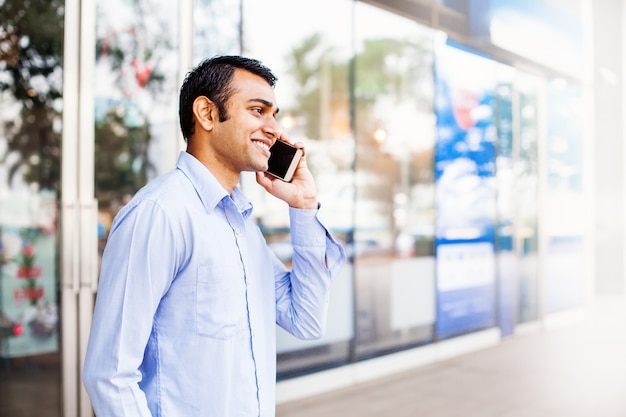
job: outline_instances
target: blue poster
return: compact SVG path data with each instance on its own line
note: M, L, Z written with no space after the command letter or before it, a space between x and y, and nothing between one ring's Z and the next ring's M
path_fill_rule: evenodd
M444 338L495 325L495 252L494 248L496 199L495 159L496 129L494 123L494 112L496 77L496 62L447 43L439 45L436 54L435 72L436 88L435 110L437 119L437 135L435 155L436 216L436 241L437 312L436 333L438 338Z

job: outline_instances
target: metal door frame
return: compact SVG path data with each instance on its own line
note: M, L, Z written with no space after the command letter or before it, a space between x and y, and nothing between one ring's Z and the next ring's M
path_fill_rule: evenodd
M62 332L61 372L62 376L62 416L67 417L79 416L85 417L94 415L80 376L92 317L98 270L97 237L97 204L94 198L94 121L93 77L95 53L95 3L81 0L66 0L65 9L63 88L64 98L61 180L60 255L60 277Z

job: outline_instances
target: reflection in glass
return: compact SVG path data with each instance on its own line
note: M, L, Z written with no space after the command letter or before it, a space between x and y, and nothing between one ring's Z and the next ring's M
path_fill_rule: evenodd
M241 4L243 0L236 1L228 0L194 0L193 17L194 21L193 60L194 66L203 59L218 54L239 54L241 51L241 38L240 34L242 29L241 12Z
M515 251L515 190L514 155L513 114L513 82L515 75L515 70L510 66L498 65L498 84L496 88L495 124L497 133L496 156L496 219L495 238L497 295L498 313L497 318L502 336L512 334L517 320L518 293L517 266L517 257Z
M581 86L561 78L551 78L547 82L546 170L547 190L545 202L546 216L545 279L544 299L546 312L550 313L580 306L583 302L585 259L584 248L585 222L580 220L588 217L585 208L582 187L582 109Z
M57 397L53 403L46 404L51 416L60 415L59 392L59 330L58 281L57 212L60 182L60 148L62 133L62 66L64 2L55 0L31 3L12 0L0 1L0 124L0 393L19 392L16 384L29 386L34 390L48 390ZM3 395L0 404L0 414L20 409L29 415L36 415L41 404L36 401L25 404L21 396ZM36 7L37 13L31 11Z
M356 39L354 104L356 141L356 194L354 238L349 247L349 254L354 257L357 302L356 353L358 357L370 356L431 340L434 317L434 180L433 172L434 132L432 65L433 61L433 32L411 21L362 3L357 3L355 9Z
M95 75L95 186L99 209L99 223L98 227L101 248L105 242L113 218L122 205L146 182L173 167L177 154L177 59L177 4L163 0L148 0L132 2L115 0L97 2L97 35Z
M518 322L523 323L538 319L538 279L539 274L538 255L538 244L539 240L538 219L538 129L540 81L520 76L517 83L517 92L518 108L516 116L519 122L517 136L518 140L515 172L516 178L516 202L517 236L516 243L519 262L519 307Z
M262 2L244 2L243 52L247 55L259 59L279 76L275 94L280 109L279 120L283 134L291 140L302 142L306 145L307 162L316 180L319 200L323 207L324 219L336 238L346 243L352 227L353 207L353 182L354 142L350 121L349 67L351 54L351 30L350 26L352 2L347 0L326 0L315 2L295 2L288 0L270 0ZM315 341L300 341L281 329L277 328L278 379L313 370L345 363L349 359L353 328L353 317L351 268L348 264L333 284L326 333L322 339ZM289 265L293 253L289 233L289 219L286 205L268 194L254 182L253 176L244 174L241 181L243 189L254 203L254 216L271 248L282 261ZM267 21L275 21L276 11L282 16L290 16L276 24L268 25Z
M436 88L437 140L435 156L436 195L437 218L436 222L437 284L437 315L436 332L441 339L494 326L496 319L496 302L494 236L496 205L495 147L497 136L494 120L495 98L498 67L496 61L443 39L437 44L435 70Z

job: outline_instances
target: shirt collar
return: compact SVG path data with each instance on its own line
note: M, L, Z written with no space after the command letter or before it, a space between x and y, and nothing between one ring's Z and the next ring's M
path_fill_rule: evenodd
M185 151L181 151L177 163L177 167L188 178L195 189L207 212L213 211L216 207L224 198L228 197L228 193L221 185L209 169L193 156ZM239 188L235 187L230 197L241 214L245 217L249 217L252 211L252 204Z

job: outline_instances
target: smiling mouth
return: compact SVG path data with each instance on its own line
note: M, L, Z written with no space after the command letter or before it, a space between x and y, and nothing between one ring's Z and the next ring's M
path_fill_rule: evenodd
M265 142L263 141L257 140L253 140L253 143L268 153L269 153L270 146Z

